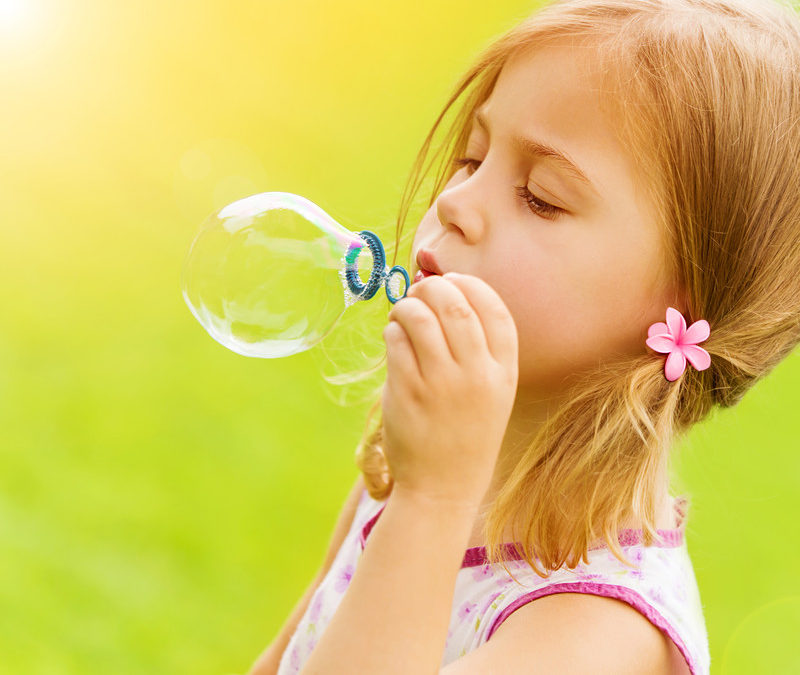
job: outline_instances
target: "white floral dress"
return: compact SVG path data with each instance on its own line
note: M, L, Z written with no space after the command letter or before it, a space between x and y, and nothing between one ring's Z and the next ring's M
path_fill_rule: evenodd
M686 524L686 497L673 497L677 525L675 529L657 530L665 542L645 547L641 540L641 530L621 530L619 541L625 555L636 567L627 566L618 560L605 545L588 550L589 563L581 563L573 569L561 568L543 579L521 558L506 563L518 581L514 581L499 563L487 565L485 547L468 548L456 580L450 624L441 667L472 651L487 641L508 616L523 605L545 595L562 592L595 594L619 599L634 607L669 638L686 661L686 671L694 675L709 675L710 659L707 632L699 592L684 536ZM365 490L362 495L350 530L346 536L329 571L313 596L282 657L277 675L293 675L299 672L332 617L348 587L371 530L387 502L373 500ZM517 554L512 544L506 544L508 551Z

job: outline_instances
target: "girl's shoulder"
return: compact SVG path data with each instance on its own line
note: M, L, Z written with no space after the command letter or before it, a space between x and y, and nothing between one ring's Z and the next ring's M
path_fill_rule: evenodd
M588 562L582 562L573 568L563 567L542 578L520 556L505 563L514 578L499 563L489 564L482 548L468 550L457 581L450 633L449 657L454 660L488 640L505 620L518 609L540 598L557 593L581 593L613 598L626 603L638 611L670 639L685 661L690 673L708 673L710 658L705 621L697 583L684 536L686 523L685 500L679 496L675 501L677 527L670 530L658 530L664 541L645 547L639 530L621 531L620 545L625 556L632 564L626 566L605 545L588 551ZM507 544L512 558L515 549Z

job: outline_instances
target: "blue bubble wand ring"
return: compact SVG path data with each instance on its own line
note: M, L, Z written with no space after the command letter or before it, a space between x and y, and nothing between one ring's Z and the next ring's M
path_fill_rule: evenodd
M372 256L373 264L369 278L365 285L361 280L358 271L358 257L364 247L351 243L344 257L346 265L345 276L347 287L358 300L370 300L377 292L382 283L385 288L386 296L392 304L405 297L410 284L410 279L407 271L401 265L396 265L387 271L385 250L378 236L369 230L363 230L357 233L366 243ZM390 282L395 274L402 274L405 281L405 287L402 294L398 298L391 293Z

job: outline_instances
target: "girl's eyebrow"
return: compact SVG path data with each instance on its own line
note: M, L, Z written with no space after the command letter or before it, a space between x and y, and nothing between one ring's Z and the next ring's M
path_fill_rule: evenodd
M566 154L552 146L540 141L524 137L516 136L511 140L521 153L529 156L546 158L553 161L569 174L580 181L599 195L595 187L585 174ZM490 135L488 120L483 108L477 108L472 117Z

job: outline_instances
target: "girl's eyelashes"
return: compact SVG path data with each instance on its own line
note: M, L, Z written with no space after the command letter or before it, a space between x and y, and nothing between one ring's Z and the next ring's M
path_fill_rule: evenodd
M548 219L555 220L564 210L539 199L524 186L518 186L516 189L517 194L526 202L534 213Z
M554 220L565 211L564 209L555 206L541 200L528 190L527 186L517 186L516 191L517 195L526 202L533 213L547 219ZM457 158L452 161L456 166L469 168L475 166L474 170L470 174L477 170L477 166L481 161L467 158Z

